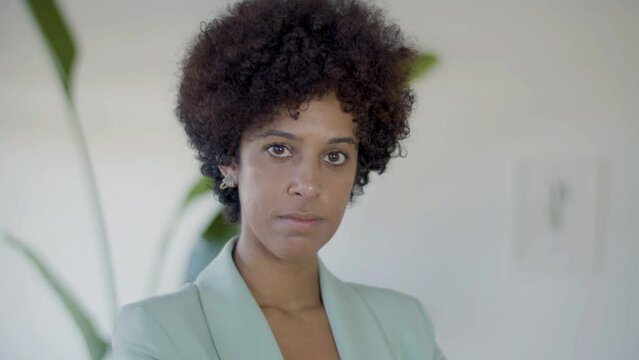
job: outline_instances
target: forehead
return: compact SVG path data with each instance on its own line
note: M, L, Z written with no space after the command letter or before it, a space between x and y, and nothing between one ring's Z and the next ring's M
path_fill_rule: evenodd
M275 115L273 120L265 125L259 127L246 129L245 138L250 141L260 139L263 135L276 130L288 132L294 134L300 138L309 137L332 138L330 137L340 136L344 137L348 136L355 137L356 124L352 114L343 111L341 102L337 99L334 93L330 93L320 98L314 98L300 105L298 118L294 119L287 110L281 110Z

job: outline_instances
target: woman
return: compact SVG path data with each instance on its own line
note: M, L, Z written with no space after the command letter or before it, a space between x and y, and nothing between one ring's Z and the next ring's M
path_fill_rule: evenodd
M225 206L227 220L240 224L240 235L230 240L193 283L187 284L177 291L124 306L119 313L112 343L116 359L445 359L434 340L434 331L426 313L417 299L395 291L341 281L327 270L317 253L335 234L348 203L361 194L371 171L383 172L390 158L402 152L399 142L409 134L407 119L415 98L407 86L408 72L417 52L406 43L398 27L386 23L379 10L358 0L248 0L233 5L224 16L206 25L194 42L185 59L176 112L198 154L202 173L214 180L214 194Z

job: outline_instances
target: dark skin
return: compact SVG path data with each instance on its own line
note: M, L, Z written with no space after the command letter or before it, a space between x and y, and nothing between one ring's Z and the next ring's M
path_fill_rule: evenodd
M314 278L318 273L309 269L300 269L296 272L289 273L284 269L272 269L273 272L264 272L257 269L247 269L247 265L243 263L235 251L234 259L241 273L267 320L280 349L285 359L339 359L338 353L327 317L321 299L317 282L304 280Z
M220 166L224 176L231 174L237 182L242 210L241 234L233 255L234 262L267 320L285 359L340 359L320 293L317 253L333 236L340 224L350 197L355 177L357 161L357 145L353 115L343 112L334 92L323 97L311 100L295 121L286 112L270 124L258 129L247 129L240 146L240 165Z

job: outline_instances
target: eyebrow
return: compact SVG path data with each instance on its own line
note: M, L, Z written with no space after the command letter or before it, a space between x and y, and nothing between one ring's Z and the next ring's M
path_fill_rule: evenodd
M286 132L278 130L273 129L265 132L256 137L262 138L270 136L274 136L281 137L292 140L298 140L298 138L293 134ZM327 144L346 143L352 144L353 146L357 146L357 143L354 137L333 137L328 140Z

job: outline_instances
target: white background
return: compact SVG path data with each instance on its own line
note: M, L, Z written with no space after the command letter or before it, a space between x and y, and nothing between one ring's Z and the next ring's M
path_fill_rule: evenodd
M416 85L418 105L413 115L407 158L394 160L384 176L374 176L364 195L347 213L339 232L321 253L330 269L343 279L397 289L418 296L433 318L439 342L449 359L639 359L639 300L639 71L639 2L628 0L595 1L491 0L403 1L382 2L391 17L424 48L438 54L442 64ZM179 61L189 40L199 31L199 22L211 19L225 3L206 1L93 1L65 0L60 3L80 46L74 83L79 116L84 126L99 184L111 243L120 304L144 298L152 259L163 227L200 171L173 112ZM54 269L88 309L105 335L111 332L112 320L104 284L94 219L54 67L24 4L17 0L0 1L0 226L24 238ZM577 276L559 271L518 273L508 266L512 206L512 162L523 156L594 157L604 160L609 168L602 224L601 266L594 274ZM0 359L87 359L82 339L62 306L31 265L4 242L0 244ZM200 228L216 207L212 198L193 207L180 227L164 270L162 291L174 289L183 277L186 255Z

